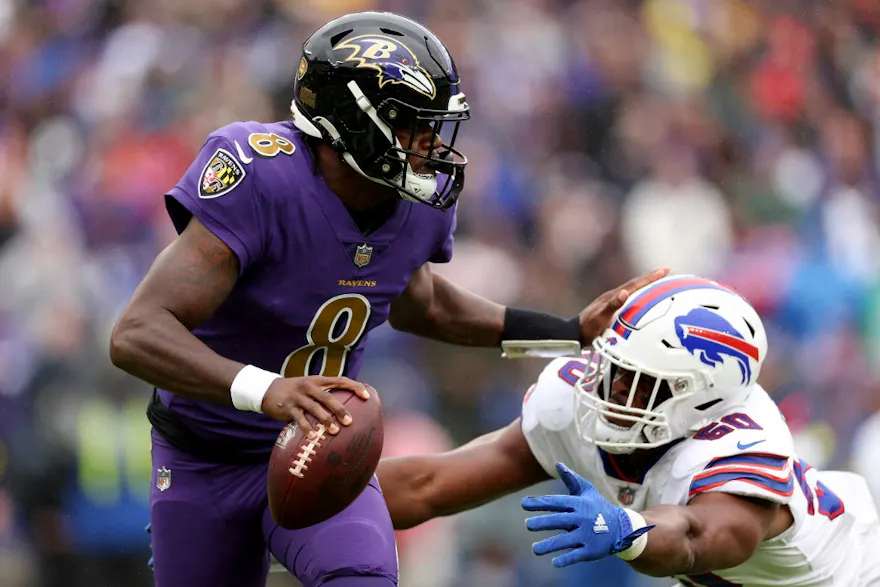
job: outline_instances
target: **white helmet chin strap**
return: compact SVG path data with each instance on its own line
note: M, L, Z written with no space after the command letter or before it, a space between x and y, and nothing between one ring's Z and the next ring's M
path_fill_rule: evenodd
M354 97L359 107L373 122L394 147L398 149L399 156L405 163L404 170L392 180L370 176L362 170L350 153L346 151L342 153L343 160L358 173L371 181L384 186L395 188L402 199L415 202L424 202L430 199L436 191L437 181L434 174L417 174L406 160L406 156L402 151L402 146L390 127L380 118L374 107L358 86L356 82L352 80L347 85ZM340 134L333 124L324 117L314 117L314 124L300 113L294 102L291 102L291 111L294 116L294 124L305 133L320 139L326 136L314 125L320 125L333 142L340 139ZM404 173L407 179L401 189L400 179Z

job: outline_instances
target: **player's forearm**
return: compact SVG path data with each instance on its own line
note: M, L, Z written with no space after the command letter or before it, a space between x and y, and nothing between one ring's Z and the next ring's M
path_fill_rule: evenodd
M697 554L693 540L703 532L699 522L690 515L686 507L663 505L641 513L647 523L655 525L648 533L647 546L640 556L629 563L636 570L649 576L662 577L697 572Z
M480 471L465 455L463 459L454 451L444 454L412 456L384 459L380 462L377 473L395 529L408 529L437 517L452 515L475 508L509 493L505 488L499 489L485 483ZM458 451L468 451L467 445Z
M393 304L389 322L395 329L440 341L464 346L493 347L500 344L504 321L505 307L471 292L423 268L414 275L404 296Z
M717 524L706 523L706 515L699 515L695 507L665 505L656 507L642 513L647 523L656 525L648 534L646 550L629 565L641 573L657 577L706 573L732 567L741 564L753 554L756 544L726 529L724 521L719 519Z
M522 434L519 419L505 428L480 437L455 450L440 454L411 456L385 459L380 462L377 473L395 528L403 529L415 526L436 517L451 515L472 509L516 491L548 479L547 475L534 459Z
M230 388L235 377L244 365L221 357L199 340L167 310L157 310L146 315L128 311L120 318L111 337L110 356L114 365L155 386L189 397L222 403L231 403Z
M763 500L709 492L696 497L686 506L660 506L641 513L647 523L656 525L648 532L647 545L643 553L630 563L635 569L645 574L660 576L707 573L738 566L752 557L762 541L785 528L775 529L774 523L780 510L778 504ZM785 525L785 519L779 524Z
M473 293L441 277L435 280L435 292L433 318L428 329L431 338L453 344L478 347L497 347L500 343L503 329L505 307Z
M454 284L448 280L431 272L429 265L424 265L412 275L407 288L401 297L392 304L389 321L392 327L398 330L457 345L480 347L498 347L503 340L537 340L548 339L581 340L580 318L576 317L569 320L550 314L502 306Z
M384 459L379 463L377 474L395 529L406 529L416 526L440 515L439 510L434 502L432 490L437 474L437 457L426 455Z

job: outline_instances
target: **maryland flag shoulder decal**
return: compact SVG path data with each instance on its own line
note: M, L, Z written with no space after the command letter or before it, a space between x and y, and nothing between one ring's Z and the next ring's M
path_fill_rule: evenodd
M229 192L243 180L246 175L246 171L243 165L229 152L221 148L214 153L206 165L199 179L199 197L203 199L216 198Z

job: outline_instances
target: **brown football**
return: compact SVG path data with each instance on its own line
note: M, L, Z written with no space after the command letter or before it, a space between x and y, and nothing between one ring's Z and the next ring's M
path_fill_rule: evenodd
M376 390L367 384L371 399L364 401L348 390L331 390L352 416L352 425L340 427L340 431L336 436L324 431L314 418L307 414L309 421L320 433L316 439L310 441L295 423L291 422L280 433L271 454L268 473L268 500L271 514L276 524L287 529L299 529L325 521L345 509L363 491L375 472L382 452L384 436L382 405Z

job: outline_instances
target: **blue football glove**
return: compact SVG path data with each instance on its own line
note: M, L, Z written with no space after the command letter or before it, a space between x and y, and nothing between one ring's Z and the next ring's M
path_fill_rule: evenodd
M549 495L537 497L527 497L522 500L522 507L527 511L543 511L556 512L527 518L526 525L529 531L562 530L566 531L533 544L533 552L538 555L565 550L570 551L553 559L553 565L558 568L585 561L594 561L618 553L630 547L636 539L651 529L653 525L633 531L631 520L623 508L612 505L596 490L594 486L562 463L557 463L557 470L571 495Z

